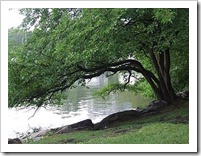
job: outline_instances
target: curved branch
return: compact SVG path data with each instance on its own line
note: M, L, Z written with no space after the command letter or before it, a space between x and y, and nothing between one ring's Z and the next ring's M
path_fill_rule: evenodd
M82 76L82 78L87 79L87 78L91 78L96 76L100 76L102 74L107 71L115 72L120 71L128 71L128 70L132 71L132 70L142 74L148 82L154 91L155 92L159 95L158 96L160 95L160 91L158 87L160 85L159 82L159 81L151 71L146 70L140 62L132 59L126 59L128 60L124 60L117 62L92 68L88 68L78 65L78 68L82 71L86 73L86 74Z
M44 97L44 99L46 99L50 100L52 97L54 93L61 91L61 92L68 88L70 88L74 83L80 79L90 79L94 77L100 76L102 74L106 72L110 72L115 73L121 71L128 71L129 73L128 81L125 83L125 87L130 81L130 79L132 75L131 71L135 71L142 74L156 93L160 92L158 87L159 83L158 79L155 76L151 71L146 70L140 62L132 59L129 59L125 60L121 60L117 62L112 63L104 64L100 66L89 68L80 65L81 63L79 65L75 65L75 67L68 70L57 79L53 84L51 88L44 89L40 90L33 95L27 98L28 101L34 100L34 98Z

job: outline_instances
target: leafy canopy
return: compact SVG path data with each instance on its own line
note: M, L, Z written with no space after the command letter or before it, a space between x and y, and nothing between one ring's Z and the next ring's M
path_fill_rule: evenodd
M129 77L135 76L135 72L141 73L157 90L160 86L157 73L149 54L151 48L156 56L170 48L173 67L169 70L176 83L177 90L183 89L179 86L186 87L186 83L183 82L181 74L188 78L188 71L181 66L188 68L188 9L93 9L69 9L45 8L43 9L22 9L19 11L27 17L24 20L20 31L26 33L26 40L21 44L18 43L20 39L15 40L18 48L9 44L9 107L14 107L23 105L27 106L34 105L39 106L54 103L59 103L63 91L78 84L84 84L86 79L90 79L104 73L111 75L119 72L129 75L124 83L128 85ZM16 33L15 36L20 37ZM178 71L181 75L177 75Z

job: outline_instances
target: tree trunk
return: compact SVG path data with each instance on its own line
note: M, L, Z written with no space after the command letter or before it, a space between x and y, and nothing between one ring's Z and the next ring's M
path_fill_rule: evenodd
M157 93L154 89L155 94L156 94L158 99L160 100L164 100L168 102L170 104L176 104L176 99L177 99L176 95L172 86L170 74L170 48L167 48L164 52L162 51L158 53L158 57L157 58L153 51L153 48L149 50L150 57L155 68L158 76L159 81L158 85L158 89Z

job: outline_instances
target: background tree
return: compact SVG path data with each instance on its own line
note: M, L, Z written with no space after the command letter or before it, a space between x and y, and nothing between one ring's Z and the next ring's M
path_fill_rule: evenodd
M188 9L22 9L20 12L26 16L22 25L27 32L31 27L35 27L31 35L21 49L9 58L9 76L13 78L9 80L9 107L25 105L35 105L39 106L54 103L58 103L61 98L60 96L64 90L75 86L75 82L85 85L85 79L90 79L105 73L110 76L116 73L122 73L128 75L125 80L124 89L129 84L130 78L136 76L136 72L141 74L144 79L140 80L138 84L146 82L149 84L157 99L166 101L170 104L175 104L177 99L174 89L179 90L188 86L188 55ZM120 85L114 89L122 89L122 85ZM185 77L186 81L180 82ZM171 69L171 64L174 65ZM182 73L182 75L177 74Z

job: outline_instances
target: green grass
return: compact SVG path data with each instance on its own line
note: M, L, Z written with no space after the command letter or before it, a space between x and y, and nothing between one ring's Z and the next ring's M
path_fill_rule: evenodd
M159 114L140 118L136 120L123 122L116 124L109 128L102 130L92 131L88 130L82 131L75 131L71 133L45 136L45 137L38 141L30 141L27 143L34 144L189 144L189 125L181 123L174 123L175 118L179 116L182 117L188 117L189 113L188 106L186 103L178 108L170 107L163 111Z
M188 126L186 125L178 125L167 123L162 123L164 124L158 123L153 123L155 124L148 125L143 127L137 131L131 131L121 135L112 136L97 138L99 139L93 139L86 142L84 143L90 143L95 144L99 143L104 144L177 144L188 143Z

